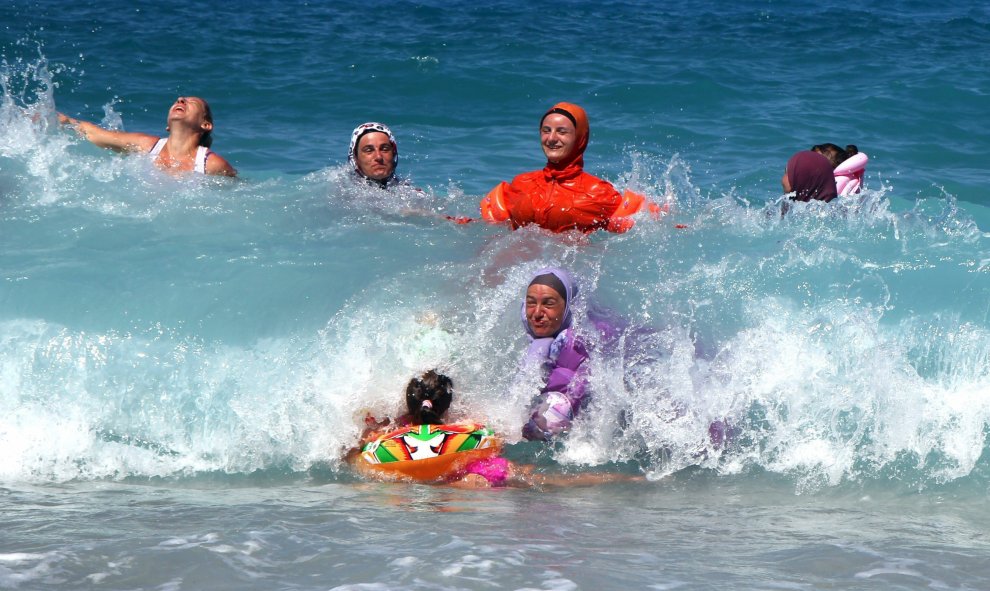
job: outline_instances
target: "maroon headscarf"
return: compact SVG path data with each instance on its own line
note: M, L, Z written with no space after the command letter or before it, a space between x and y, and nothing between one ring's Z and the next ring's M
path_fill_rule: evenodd
M801 151L794 154L786 164L786 174L792 190L796 193L795 200L800 201L820 200L828 202L838 196L831 162L824 155L811 151Z

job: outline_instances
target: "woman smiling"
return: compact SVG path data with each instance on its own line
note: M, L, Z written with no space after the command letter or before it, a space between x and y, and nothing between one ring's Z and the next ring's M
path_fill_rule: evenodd
M588 373L588 354L585 346L572 329L571 305L578 291L576 284L568 272L558 268L547 268L537 271L528 285L521 310L523 328L532 340L524 359L524 366L540 365L545 379L531 407L531 417L523 429L523 437L533 440L549 440L567 430L575 416L586 401Z
M141 152L150 154L156 166L168 172L181 173L191 172L213 175L236 176L237 172L227 161L210 149L214 124L211 110L204 98L179 96L168 111L166 129L168 137L161 137L143 133L108 130L90 122L74 119L61 113L57 113L59 124L73 126L77 133L95 145L121 152Z
M492 222L509 221L514 229L531 224L556 232L575 230L587 233L600 229L621 233L632 227L633 221L628 217L637 212L646 202L644 196L628 191L621 195L609 182L584 172L583 156L591 134L586 112L578 105L562 102L555 105L545 113L540 122L540 143L548 162L543 169L519 175L510 183L501 182L482 200L480 206L483 219ZM650 203L651 211L659 212L655 204Z

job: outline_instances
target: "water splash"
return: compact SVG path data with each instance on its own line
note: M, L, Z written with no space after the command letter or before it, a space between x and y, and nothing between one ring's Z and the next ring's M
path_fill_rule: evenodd
M48 481L308 469L340 466L343 450L354 443L364 413L395 414L407 379L434 366L452 375L458 388L457 417L481 418L516 442L533 389L515 379L516 361L526 345L518 324L519 299L531 272L550 263L570 268L583 283L577 316L607 314L620 330L603 337L589 321L578 325L598 354L592 359L593 400L566 440L547 454L557 463L582 467L629 461L656 479L696 465L728 474L774 473L792 477L801 491L890 478L922 486L981 477L988 409L990 250L975 218L944 192L909 201L887 180L831 204L794 204L781 216L781 201L740 188L709 196L692 181L691 157L636 154L621 181L671 207L660 221L642 215L629 233L616 236L558 237L530 228L511 233L498 226L451 224L441 216L478 200L455 186L383 192L357 183L343 166L306 175L233 183L166 177L139 158L115 158L53 127L53 69L42 57L4 62L0 71L0 152L3 196L0 346L0 443L9 451L0 463L0 478ZM734 432L728 448L712 442L709 429L726 420ZM112 98L105 107L104 126L122 126Z

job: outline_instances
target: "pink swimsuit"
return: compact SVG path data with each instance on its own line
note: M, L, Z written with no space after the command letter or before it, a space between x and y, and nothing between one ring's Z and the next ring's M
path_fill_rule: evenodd
M481 476L487 480L494 486L505 486L509 473L509 461L502 457L492 457L473 461L466 466L464 471L465 475L470 474L476 474Z

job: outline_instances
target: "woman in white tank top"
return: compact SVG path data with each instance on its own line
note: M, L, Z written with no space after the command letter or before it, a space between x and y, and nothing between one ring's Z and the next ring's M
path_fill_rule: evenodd
M205 100L197 97L179 97L169 109L166 130L169 136L161 137L143 133L106 130L93 123L75 119L58 112L59 123L73 126L80 135L97 146L124 152L148 152L157 166L169 172L190 172L215 175L236 176L237 172L225 159L209 149L212 142L213 119L209 105Z

